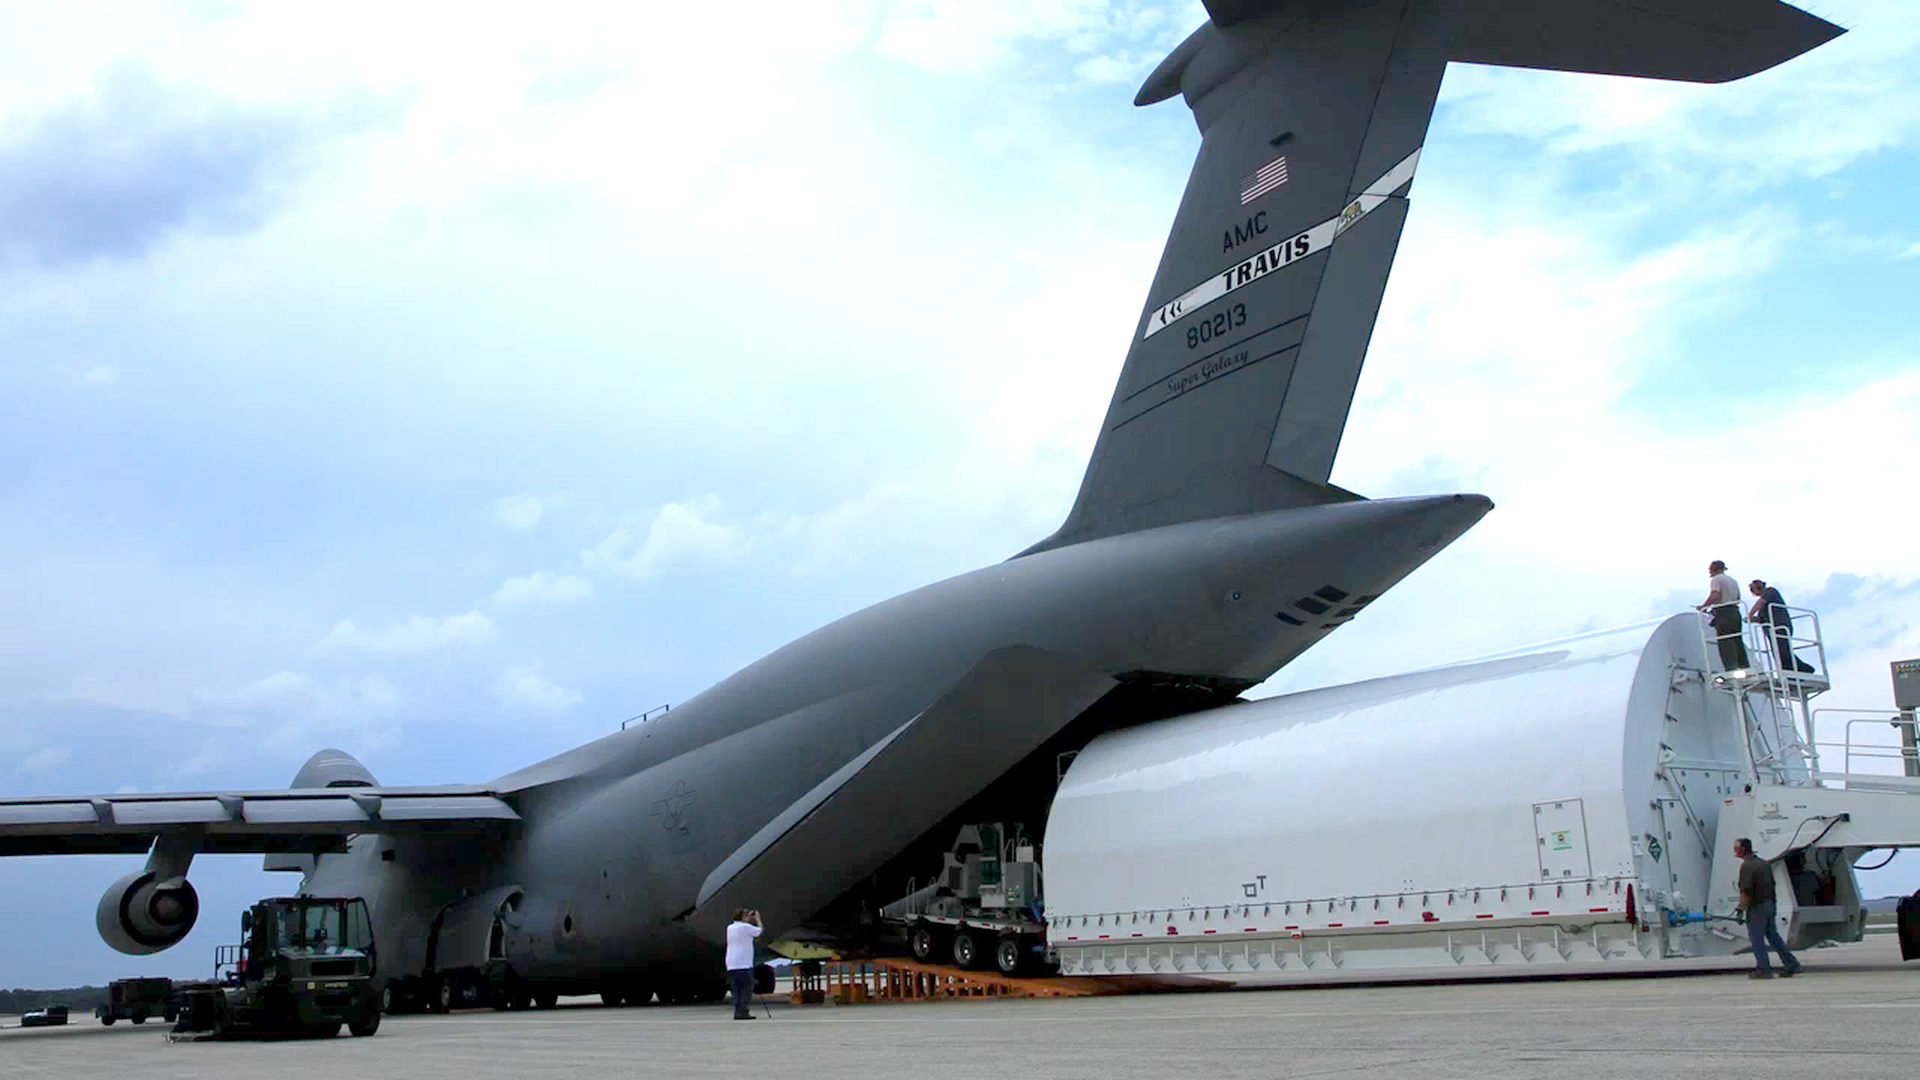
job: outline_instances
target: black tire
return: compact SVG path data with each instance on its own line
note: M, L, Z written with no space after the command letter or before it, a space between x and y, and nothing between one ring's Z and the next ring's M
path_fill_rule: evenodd
M1023 937L1009 935L999 938L995 945L994 960L996 969L1004 976L1012 977L1020 975L1026 968L1031 943Z
M625 998L621 990L614 988L603 988L600 993L600 997L604 1006L611 1008L621 1006Z
M383 984L379 996L381 1013L394 1013L395 994L391 984Z
M630 1006L645 1006L651 1003L654 997L654 990L650 984L642 983L635 983L627 986L623 992L623 1001Z
M984 952L976 932L963 929L955 932L950 952L953 962L963 969L974 969L980 966L984 959Z
M111 1026L115 1023L117 1018L112 1015L108 1015L101 1017L101 1023L105 1026Z
M941 953L939 933L933 925L922 922L916 924L910 932L908 942L910 951L915 960L925 963L937 963Z
M542 1010L549 1010L556 1007L558 996L557 992L549 991L539 991L532 994L533 1005Z
M131 1023L138 1025L144 1024L148 1017L143 1013L135 1013L130 1017Z
M319 1024L310 1029L313 1036L317 1038L332 1038L337 1037L343 1025L337 1022Z
M348 1026L350 1033L355 1037L365 1037L373 1035L378 1031L381 1020L381 1013L375 1012L363 1016L357 1020L350 1022Z
M444 978L436 981L432 989L431 1004L431 1011L443 1014L449 1013L458 997L457 989L452 979Z

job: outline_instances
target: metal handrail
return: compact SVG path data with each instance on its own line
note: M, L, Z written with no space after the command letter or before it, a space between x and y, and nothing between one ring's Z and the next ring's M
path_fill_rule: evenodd
M1812 610L1785 605L1769 605L1768 612L1776 621L1783 617L1797 628L1784 634L1790 651L1796 655L1810 649L1816 658L1813 672L1786 671L1781 666L1772 621L1758 622L1747 620L1744 607L1736 603L1715 606L1701 612L1701 633L1710 657L1717 657L1719 644L1738 635L1749 657L1748 673L1768 672L1792 686L1802 683L1825 684L1828 667L1817 613ZM1712 610L1720 607L1732 607L1740 617L1740 630L1721 633L1712 624ZM1764 660L1763 664L1755 665L1750 661L1756 656Z
M664 715L669 711L670 705L664 704L624 720L621 725L621 730L626 730L629 725L636 722L644 723L658 715Z
M1748 647L1768 659L1771 670L1790 676L1819 673L1823 675L1828 669L1817 613L1812 610L1780 604L1768 605L1768 622L1744 621ZM1785 638L1789 652L1797 656L1802 650L1811 650L1815 653L1814 672L1787 671L1782 667L1777 645L1780 638ZM1799 627L1811 626L1811 634L1790 630L1783 634L1775 634L1773 627L1780 622Z
M1876 710L1852 708L1825 707L1813 710L1813 716L1850 714L1855 718L1845 721L1843 742L1837 744L1829 742L1822 745L1839 747L1844 755L1844 774L1855 774L1853 763L1856 756L1865 761L1898 761L1903 766L1897 775L1911 775L1907 763L1920 761L1920 751L1909 752L1903 746L1864 742L1855 745L1854 727L1864 724L1883 724L1898 730L1898 724L1902 721L1897 710ZM1888 775L1863 772L1859 775Z

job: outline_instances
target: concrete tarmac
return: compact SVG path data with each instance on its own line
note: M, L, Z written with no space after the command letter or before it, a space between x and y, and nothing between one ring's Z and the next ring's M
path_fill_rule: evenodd
M755 1022L735 1022L727 1005L608 1009L581 998L550 1011L389 1017L377 1035L362 1039L167 1044L157 1025L106 1027L79 1015L68 1028L0 1030L0 1078L227 1078L294 1080L328 1075L443 1080L544 1077L912 1077L917 1080L1173 1077L1183 1078L1368 1077L1489 1080L1554 1076L1732 1078L1911 1077L1920 1063L1920 962L1903 966L1891 936L1802 954L1806 971L1796 979L1749 980L1742 971L1619 978L1572 978L1192 992L1080 999L986 1000L846 1006L757 1006Z

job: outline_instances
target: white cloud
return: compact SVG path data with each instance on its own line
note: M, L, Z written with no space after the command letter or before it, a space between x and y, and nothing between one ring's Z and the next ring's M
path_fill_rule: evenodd
M540 603L573 603L584 599L592 594L593 588L589 581L576 575L555 575L545 571L538 571L530 575L505 579L492 596L494 603L515 604Z
M47 772L64 763L72 757L70 748L54 746L43 748L30 754L19 762L20 770L30 774Z
M1101 0L911 0L900 5L879 31L876 47L883 55L937 72L980 71L1006 61L1017 43L1041 38L1068 39L1089 33L1102 24L1105 5Z
M199 695L204 703L223 708L264 708L293 706L335 718L361 715L388 715L397 710L401 702L400 692L387 680L374 676L320 680L307 673L282 670L230 691L213 690Z
M90 384L111 386L117 384L120 375L116 369L104 366L97 366L87 370L82 377L84 381Z
M324 746L336 746L362 753L383 750L398 743L400 735L393 722L405 701L399 689L386 679L375 676L317 677L308 673L282 670L236 688L203 691L190 715L198 724L246 729L243 740L230 736L211 740L182 767L182 777L215 770L230 760L228 744L244 744L256 752L283 759L298 759Z
M529 495L501 497L494 505L494 515L497 521L515 530L530 530L539 524L547 505L541 497Z
M559 686L539 675L536 668L530 665L520 665L509 669L502 678L500 685L502 707L519 712L556 713L565 711L582 702L583 696L578 692Z
M317 646L323 650L359 650L380 653L405 653L426 651L452 645L482 643L493 637L494 625L487 616L477 611L437 619L416 615L380 630L362 630L351 620L340 620Z
M1909 259L1920 258L1920 242L1916 242L1906 248L1904 252L1900 253L1897 257L1901 259Z
M1137 55L1124 53L1115 55L1105 54L1097 55L1082 61L1074 67L1074 71L1081 79L1093 83L1131 84L1142 80L1159 58L1149 59Z
M634 577L650 577L673 565L724 563L738 557L750 546L750 538L741 526L720 520L724 509L718 496L707 495L681 502L663 504L644 524L636 522L619 526L597 546L581 554L583 564L590 570Z

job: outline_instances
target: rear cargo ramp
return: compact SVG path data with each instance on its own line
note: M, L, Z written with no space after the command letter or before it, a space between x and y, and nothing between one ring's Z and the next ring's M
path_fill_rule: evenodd
M792 994L792 1004L816 1003L828 998L840 1004L998 998L1090 997L1180 989L1219 988L1216 981L1193 978L1118 979L1095 977L1018 978L904 959L883 958L833 961L823 964L818 977L798 976Z

